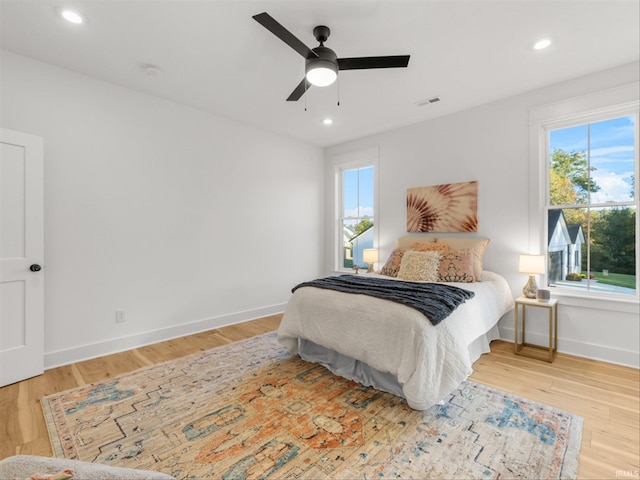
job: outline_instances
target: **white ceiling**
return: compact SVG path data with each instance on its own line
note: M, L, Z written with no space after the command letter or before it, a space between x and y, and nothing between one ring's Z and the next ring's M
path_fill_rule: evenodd
M263 1L227 0L0 0L0 44L1 48L157 96L319 145L327 146L447 114L571 78L639 59L639 2L635 0L504 0L498 1L476 0L384 0L285 0ZM411 54L408 69L343 71L334 86L310 89L297 103L284 101L304 75L304 59L250 17L265 10L312 49L317 45L311 31L319 23L331 27L331 35L326 44L341 57ZM56 15L56 6L72 6L89 20L81 26L70 24ZM552 36L555 44L543 51L532 51L531 44L542 36ZM160 76L145 75L142 64L157 64L164 73ZM439 95L441 102L420 107L415 103ZM335 122L329 128L320 122L327 116Z

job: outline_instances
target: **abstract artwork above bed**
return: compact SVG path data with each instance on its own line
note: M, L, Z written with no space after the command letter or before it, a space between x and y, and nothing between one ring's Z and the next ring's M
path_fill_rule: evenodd
M472 181L423 187L407 188L407 232L478 232L477 199L478 181Z

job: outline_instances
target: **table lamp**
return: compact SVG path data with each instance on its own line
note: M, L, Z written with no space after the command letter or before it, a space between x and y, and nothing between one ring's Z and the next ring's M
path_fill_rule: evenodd
M523 290L523 295L527 298L536 299L537 287L534 275L539 274L544 274L545 272L544 255L535 255L521 254L519 264L519 272L529 274L529 279Z
M378 262L378 250L374 248L370 249L363 249L363 262L368 264L368 268L367 272L373 272L373 264Z

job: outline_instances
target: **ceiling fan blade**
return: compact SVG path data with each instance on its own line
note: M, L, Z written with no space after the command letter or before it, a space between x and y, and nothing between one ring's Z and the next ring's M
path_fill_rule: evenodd
M306 91L307 89L311 87L311 84L305 79L307 78L303 78L303 79L293 91L287 99L287 101L295 101L299 100Z
M267 13L263 12L255 15L252 18L262 25L285 43L288 45L305 58L316 58L319 56L309 48L301 41L290 32Z
M408 66L410 55L399 55L395 56L364 57L350 58L337 58L339 70L370 69L383 68L400 68Z

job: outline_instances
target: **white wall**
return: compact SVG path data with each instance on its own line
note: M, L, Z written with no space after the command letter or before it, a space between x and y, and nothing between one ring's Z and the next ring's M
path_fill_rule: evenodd
M379 146L379 231L382 263L392 248L396 237L405 233L405 194L408 187L472 180L479 180L479 235L493 239L486 256L486 267L505 275L517 297L527 277L517 273L518 254L529 250L528 159L528 108L639 80L637 63L624 66L426 122L327 149L323 166L322 149L3 51L0 57L0 126L44 137L45 147L45 176L46 366L51 366L282 311L292 285L332 268L333 195L329 159L335 154ZM560 351L638 366L639 313L635 304L622 312L565 304L560 303ZM512 340L513 318L510 313L500 323L504 339ZM532 325L530 340L545 342L545 325ZM128 322L115 324L115 309L126 308Z
M2 52L0 86L1 126L44 137L45 165L45 360L47 367L282 311L293 285L322 272L323 212L323 152L319 148L20 56ZM127 309L127 322L115 323L115 310Z
M396 238L406 232L406 188L475 180L479 183L479 236L491 238L491 243L485 257L485 267L501 274L510 282L514 296L519 296L527 279L526 275L517 273L518 254L530 252L529 210L528 109L604 89L639 81L639 64L634 63L495 102L454 114L328 148L325 153L326 221L325 271L331 271L333 207L331 156L378 146L380 151L379 170L379 210L380 260L382 265L392 249ZM621 311L574 305L568 300L560 300L559 351L635 366L640 366L638 339L640 335L637 304L622 305ZM547 326L541 322L527 322L528 341L543 343L547 341ZM513 342L513 312L501 319L500 327L503 338ZM471 76L469 88L473 88Z

